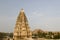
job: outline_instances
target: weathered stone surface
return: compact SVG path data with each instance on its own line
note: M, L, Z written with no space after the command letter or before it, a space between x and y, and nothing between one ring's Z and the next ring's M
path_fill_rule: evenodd
M17 39L24 38L32 37L32 31L31 33L30 28L28 24L28 21L23 9L21 9L21 10L18 17L17 18L16 24L14 29L13 38L17 40Z

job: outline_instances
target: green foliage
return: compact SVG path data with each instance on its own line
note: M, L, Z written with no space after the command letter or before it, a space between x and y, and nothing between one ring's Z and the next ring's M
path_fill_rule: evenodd
M37 34L33 34L33 36L40 38L52 39L60 39L60 33L59 32L55 33L51 32L43 33L45 32L38 32Z
M0 31L0 38L7 37L7 36L12 37L13 37L13 33L1 33Z
M11 33L10 32L9 37L13 38L13 33Z
M0 33L0 38L2 38L8 35L6 34L8 33Z

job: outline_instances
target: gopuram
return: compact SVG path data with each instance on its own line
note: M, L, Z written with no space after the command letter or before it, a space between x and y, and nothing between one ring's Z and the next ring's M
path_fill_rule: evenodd
M17 18L17 19L14 30L13 34L13 38L14 40L18 40L26 38L31 38L32 37L32 33L28 24L28 21L23 9L21 9L21 10Z

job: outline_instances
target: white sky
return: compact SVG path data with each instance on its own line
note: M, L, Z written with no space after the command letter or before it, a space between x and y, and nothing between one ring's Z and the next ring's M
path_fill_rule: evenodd
M16 20L21 8L24 8L25 12L26 15L29 22L29 24L32 30L37 29L37 28L40 29L44 30L45 32L45 30L50 31L60 31L60 0L0 0L0 32L13 32L13 28L14 30Z

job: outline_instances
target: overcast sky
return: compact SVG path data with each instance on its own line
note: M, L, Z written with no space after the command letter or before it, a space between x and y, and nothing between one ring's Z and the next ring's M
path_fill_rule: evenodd
M17 17L22 7L25 11L25 13L27 17L29 25L31 29L32 30L37 29L41 29L45 31L60 31L60 0L0 0L0 32L13 32L16 22Z

